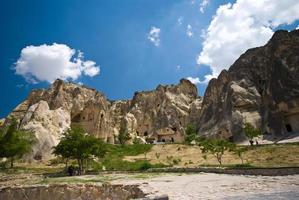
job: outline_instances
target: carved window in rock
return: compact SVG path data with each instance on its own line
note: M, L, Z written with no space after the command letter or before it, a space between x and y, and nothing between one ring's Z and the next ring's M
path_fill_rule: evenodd
M72 122L80 122L81 118L81 116L82 115L78 114L76 115L72 118Z
M177 128L175 127L170 128L175 132L177 131Z
M148 136L148 132L146 130L144 133L144 136Z
M292 131L292 126L289 124L287 124L285 125L287 132L292 132L293 130Z

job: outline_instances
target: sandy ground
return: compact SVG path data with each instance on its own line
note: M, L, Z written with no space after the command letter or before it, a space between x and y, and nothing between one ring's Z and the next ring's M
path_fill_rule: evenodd
M201 165L217 165L218 163L216 159L213 155L208 155L206 160L204 159L203 154L199 146L190 146L179 144L170 144L166 145L154 145L150 151L146 155L142 154L135 156L125 156L124 160L133 162L142 159L146 159L152 163L161 163L174 165L176 167L197 167ZM272 147L267 146L263 146L255 147L247 151L243 154L244 162L249 163L257 167L278 167L299 166L299 145L294 144L292 145L290 144L285 146L283 145ZM222 159L224 165L228 165L241 164L240 158L232 152L225 152L225 153ZM175 159L177 162L173 163Z
M140 179L118 180L112 182L112 183L133 184L140 184L141 189L152 196L167 194L171 200L207 199L235 199L233 200L243 199L299 199L299 175L287 176L278 176L274 177L266 176L250 176L236 175L214 174L200 173L202 174L167 174L147 179Z

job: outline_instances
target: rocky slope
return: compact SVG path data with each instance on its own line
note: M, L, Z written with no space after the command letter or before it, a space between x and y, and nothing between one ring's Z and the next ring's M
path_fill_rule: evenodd
M291 32L283 31L277 31L266 45L258 48L249 49L235 61L228 71L223 70L217 79L212 79L209 83L204 96L199 124L199 134L204 135L230 138L236 141L244 139L242 132L242 125L247 122L261 128L265 135L273 135L277 137L292 132L299 131L299 29Z
M178 85L159 85L154 91L136 92L131 100L110 101L101 93L93 89L60 80L56 80L49 89L36 90L32 91L27 99L14 109L10 115L18 119L20 123L20 128L34 132L38 142L33 149L32 157L36 159L49 159L52 146L57 144L61 135L71 124L80 125L89 133L110 143L118 143L117 139L120 129L127 130L131 139L127 142L132 143L135 137L141 141L163 141L182 142L185 128L189 123L196 124L199 130L199 135L218 137L239 141L246 139L242 131L243 125L247 122L261 128L266 137L270 135L277 137L299 131L299 29L291 32L283 31L277 31L265 46L251 49L247 51L227 70L222 71L218 78L210 81L205 93L204 98L198 97L196 86L183 78Z
M110 143L116 143L119 132L121 127L128 132L131 138L127 143L132 143L135 137L144 142L146 139L158 141L182 141L184 133L184 127L190 123L195 123L198 119L201 106L201 99L197 94L197 87L187 80L182 79L178 85L159 85L156 90L143 92L136 92L132 100L110 101L102 94L92 89L72 83L68 83L61 80L57 80L51 85L49 89L36 90L32 91L27 99L14 109L10 115L18 119L21 129L32 131L35 135L38 142L34 146L31 158L42 160L51 158L51 148L58 143L62 133L72 125L80 125L86 132L104 140Z

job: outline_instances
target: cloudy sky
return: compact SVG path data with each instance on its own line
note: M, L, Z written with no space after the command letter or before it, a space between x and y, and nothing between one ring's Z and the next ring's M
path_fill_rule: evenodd
M1 85L0 118L5 116L20 102L25 99L32 89L46 87L57 78L87 85L105 93L109 99L130 99L135 91L154 89L159 84L171 84L178 83L181 78L187 78L197 85L200 95L203 95L208 82L211 78L216 77L223 69L227 69L246 49L263 45L268 41L275 30L280 29L290 30L299 28L299 0L293 0L146 0L53 0L49 1L31 0L2 0L0 4L1 35L0 40L0 77Z

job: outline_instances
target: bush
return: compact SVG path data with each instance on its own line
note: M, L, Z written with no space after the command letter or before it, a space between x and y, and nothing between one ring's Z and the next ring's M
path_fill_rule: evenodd
M254 128L254 126L249 123L246 123L244 129L243 129L245 134L247 138L249 138L250 145L253 145L253 138L258 137L260 134L261 136L261 130L259 129Z
M54 149L53 153L58 156L60 156L66 160L66 166L69 159L76 159L79 167L78 173L79 171L79 176L84 170L84 163L93 156L96 156L100 158L104 156L107 151L106 146L101 140L89 135L86 135L83 129L79 128L74 128L69 129L63 136L59 143Z
M230 142L226 140L218 139L206 139L200 141L199 144L201 147L202 153L210 153L216 158L220 165L222 165L222 156L224 155L225 151L231 151L235 149L235 144Z
M31 149L32 144L36 141L35 138L32 133L23 130L19 130L18 127L18 122L13 117L8 127L4 128L1 128L0 133L0 158L6 158L9 160L11 169L13 167L15 159L21 158L24 154L28 153Z
M189 144L196 139L197 135L197 131L195 127L196 126L192 124L188 124L186 129L185 132L185 139L184 137L185 143Z
M104 165L107 170L117 170L132 171L136 171L148 169L148 168L165 167L165 165L161 164L154 164L156 165L151 164L146 160L143 159L135 161L136 162L131 162L123 160L124 155L125 156L134 156L142 154L146 154L151 149L153 145L147 144L143 144L121 145L115 145L109 144L107 150L108 148L108 151L102 161L101 166L97 166L98 169L101 169Z

